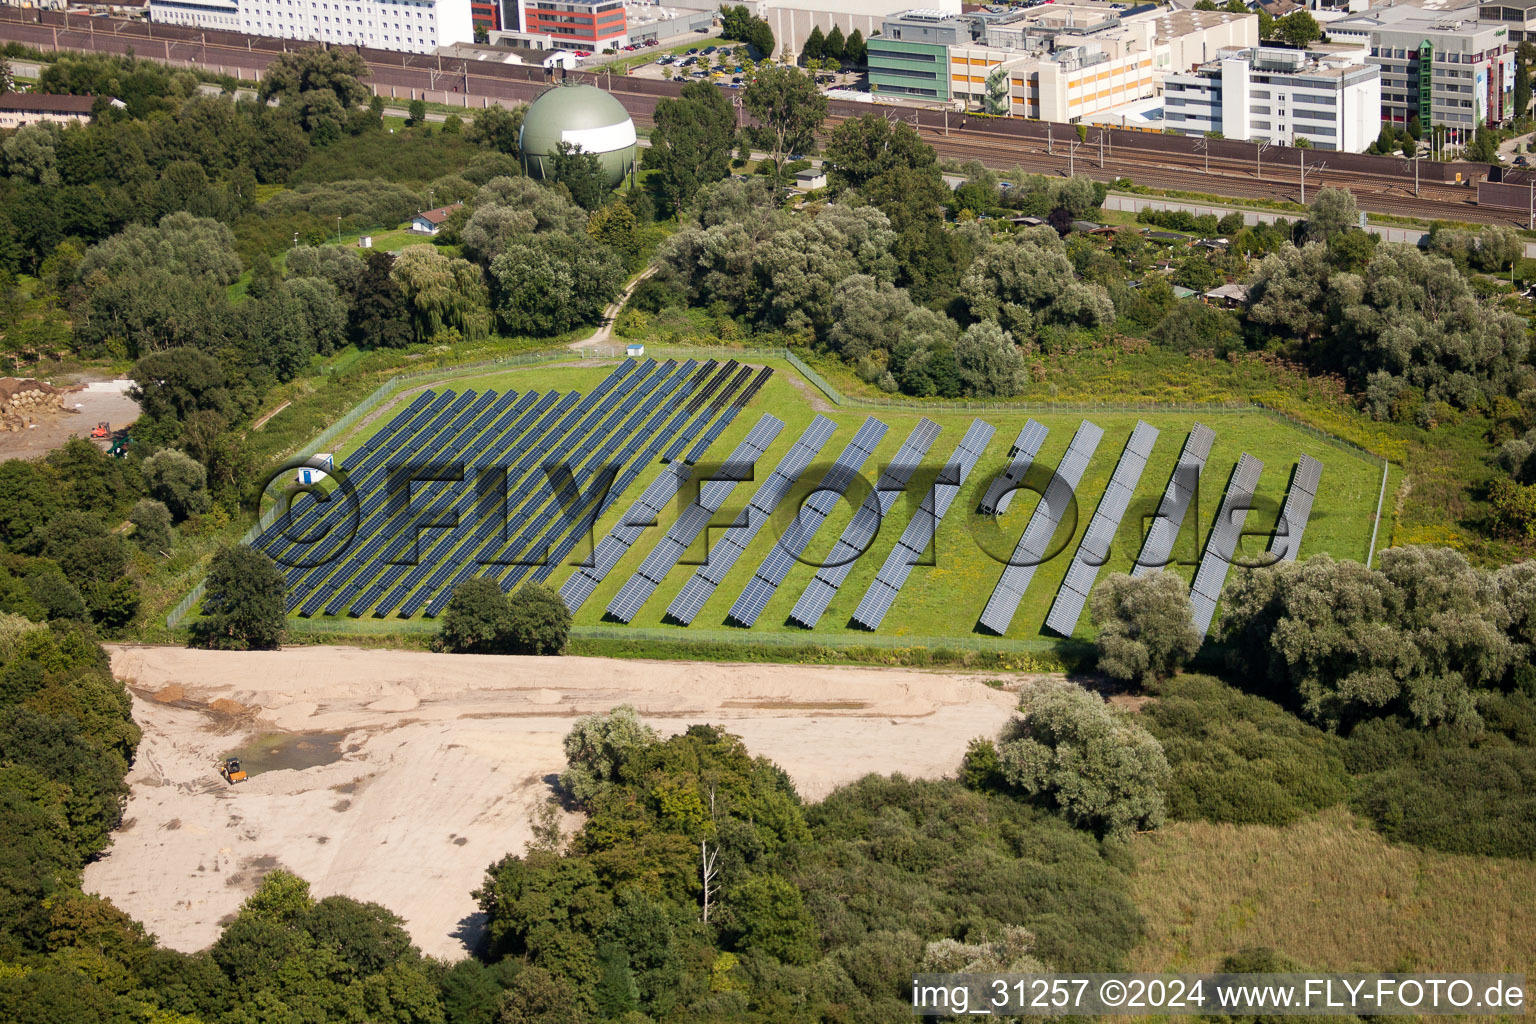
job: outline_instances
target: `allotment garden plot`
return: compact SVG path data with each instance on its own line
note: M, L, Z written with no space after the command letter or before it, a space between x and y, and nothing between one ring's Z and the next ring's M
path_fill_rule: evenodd
M1086 606L1094 584L1109 573L1171 569L1189 580L1197 627L1212 626L1224 584L1275 562L1321 552L1363 561L1371 541L1382 463L1257 410L1102 412L814 410L794 369L782 364L744 366L730 359L636 360L613 367L531 368L450 382L415 395L346 453L315 493L305 493L254 543L278 561L287 581L289 614L322 629L416 628L440 615L458 584L481 575L509 590L533 580L558 590L580 625L655 630L719 640L764 634L1030 638L1090 635Z

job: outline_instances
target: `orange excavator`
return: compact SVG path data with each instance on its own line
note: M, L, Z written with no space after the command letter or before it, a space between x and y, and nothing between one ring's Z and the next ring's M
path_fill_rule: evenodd
M239 759L231 757L223 761L219 768L220 773L227 783L233 785L247 780L248 776L246 771L242 767Z
M110 436L111 430L109 422L103 421L97 424L91 431L90 436L94 439L104 439Z

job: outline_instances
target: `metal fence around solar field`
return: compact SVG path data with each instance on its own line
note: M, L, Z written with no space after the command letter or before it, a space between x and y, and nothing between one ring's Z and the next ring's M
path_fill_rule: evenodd
M1373 524L1379 526L1390 463L1386 458L1357 443L1318 428L1284 411L1255 400L1212 402L955 401L923 402L897 398L870 398L845 395L789 348L777 347L668 345L656 346L666 355L782 359L813 385L834 406L846 410L898 409L924 413L949 412L997 412L1013 414L1090 414L1111 412L1148 413L1186 412L1211 414L1258 413L1382 468L1382 486ZM595 346L578 349L565 348L516 354L458 364L440 362L395 375L297 453L305 458L339 437L408 381L430 377L469 376L513 367L569 360L591 361L627 358L625 346ZM167 626L174 629L198 606L205 588L201 582L166 617ZM241 538L240 543L248 543L271 525L276 515L276 507L268 510ZM1376 534L1374 528L1367 558L1374 557ZM957 639L942 638L949 646L967 646ZM403 621L389 622L394 629L408 628ZM671 633L662 633L657 636L679 639Z

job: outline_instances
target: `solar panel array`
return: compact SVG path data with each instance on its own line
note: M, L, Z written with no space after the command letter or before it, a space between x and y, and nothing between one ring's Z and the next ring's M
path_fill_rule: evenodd
M1259 477L1263 467L1261 462L1244 452L1233 472L1194 578L1191 593L1195 626L1202 636L1208 633L1230 566L1232 557L1236 550Z
M924 416L909 435L832 549L826 561L802 593L790 614L790 620L809 629L815 626L847 577L856 561L872 544L883 522L908 484L942 429Z
M492 561L509 563L496 577L504 590L511 590L533 567L547 563L551 548L585 506L595 510L596 500L588 484L602 485L604 474L611 480L623 466L619 452L638 447L639 439L633 435L643 420L673 409L678 401L677 387L691 379L697 365L690 360L679 366L669 363L611 410L586 442L562 453L559 464L547 463L533 499L518 514L523 529Z
M1010 506L1013 494L1021 484L1048 433L1048 429L1031 418L1018 435L1012 450L1010 463L1006 469L994 479L980 503L979 510L982 514L1004 514Z
M1101 428L1086 419L1080 425L1029 521L980 618L980 624L998 635L1005 635L1039 564L1047 557L1050 544L1067 510L1073 501L1076 488L1103 435Z
M700 565L669 606L667 613L671 618L685 625L690 624L778 507L789 494L805 469L821 450L837 428L833 421L818 415L756 491L743 513L745 520L725 530L719 542L708 550L706 564Z
M745 388L725 409L723 414L704 434L687 454L685 461L690 464L696 463L703 454L735 417L766 383L774 371L768 367L763 367ZM750 372L749 368L743 368L745 372Z
M1196 422L1187 436L1178 460L1132 568L1131 575L1138 578L1161 570L1171 562L1173 549L1189 507L1198 492L1200 475L1209 457L1216 435L1210 428Z
M870 630L877 630L910 575L912 566L918 563L924 550L936 540L937 529L996 431L990 424L977 418L972 424L892 550L852 616L854 622Z
M738 411L767 377L744 368L727 383L733 368L714 363L630 360L621 364L588 394L423 391L339 465L355 497L303 495L252 544L280 562L287 586L287 608L301 615L390 615L439 614L460 581L481 572L508 589L534 569L544 579L575 545L600 511L607 508L668 442L691 443L703 429L732 409ZM507 524L516 522L519 532L511 537ZM605 495L597 485L613 480Z
M728 377L727 387L711 401L706 409L700 411L690 426L696 431L701 430L731 405L732 398L751 376L750 368L741 366L734 360L730 360L722 369L722 375ZM686 448L688 442L680 436L673 440L663 456L663 461L671 462Z
M537 485L541 475L539 453L573 435L578 438L592 427L609 395L622 395L650 376L654 364L631 367L631 373L611 375L585 399L573 392L555 406L550 415L535 425L536 433L517 444L523 455L504 472L507 501L494 504L482 496L483 521L440 574L432 578L429 585L444 587L441 604L445 605L455 584L473 575L483 563L483 556L465 557L486 537L492 535L521 498ZM410 566L391 567L368 583L368 575L379 573L381 564L405 560L406 546L417 546L418 526L447 521L433 517L438 505L432 504L426 516L406 516L404 507L379 527L378 537L394 536L383 549L383 558L370 557L365 547L339 566L332 578L339 583L350 578L351 582L336 589L324 606L324 614L335 615L346 609L350 616L360 616L378 596L373 586L393 572L405 572ZM439 445L433 454L448 458L476 447L465 438L453 443ZM463 541L463 532L454 528L458 540Z
M867 419L833 465L801 506L794 520L766 557L729 611L729 618L747 628L753 625L849 485L880 443L888 429L885 424L871 417Z
M698 498L686 508L608 605L607 612L624 623L630 622L733 492L738 482L751 478L756 463L783 428L784 423L770 414L765 414L733 451L722 468L701 484Z
M1045 620L1047 626L1063 636L1072 636L1100 569L1108 559L1113 541L1155 444L1159 430L1139 420L1124 448L1109 482L1085 531Z
M1296 561L1315 498L1323 466L1319 461L1307 455L1301 455L1293 474L1270 547L1270 552L1285 561Z

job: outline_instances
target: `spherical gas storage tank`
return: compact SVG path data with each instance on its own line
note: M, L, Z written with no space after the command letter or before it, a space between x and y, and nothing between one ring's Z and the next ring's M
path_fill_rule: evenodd
M553 88L540 95L528 108L520 131L519 142L524 168L530 176L541 179L552 176L551 158L562 141L599 156L610 187L618 184L635 164L637 137L633 121L618 100L608 93L591 85L580 84Z

